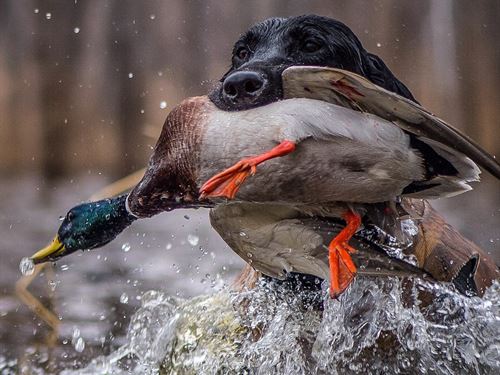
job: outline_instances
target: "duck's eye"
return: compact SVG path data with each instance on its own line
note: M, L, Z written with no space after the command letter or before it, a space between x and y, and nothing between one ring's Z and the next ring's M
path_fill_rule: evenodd
M241 60L244 60L248 57L249 53L248 49L244 47L240 47L236 52L236 57Z
M309 53L315 52L322 48L322 44L319 42L315 40L306 40L303 45L302 50Z

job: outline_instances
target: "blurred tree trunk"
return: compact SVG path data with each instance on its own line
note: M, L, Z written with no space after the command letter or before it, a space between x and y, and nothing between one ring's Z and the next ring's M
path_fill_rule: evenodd
M2 52L0 58L0 170L20 172L37 170L40 166L42 148L40 144L43 131L40 125L39 75L39 68L35 56L33 35L25 30L33 30L35 21L34 12L28 13L25 8L32 9L33 0L24 2L0 2L0 48Z
M278 0L274 1L192 0L138 2L131 0L82 1L30 0L22 1L6 0L0 2L0 82L2 89L0 96L0 167L4 172L38 170L51 177L69 173L102 171L120 176L143 165L154 141L142 136L144 125L159 128L169 110L184 97L206 93L211 87L204 82L219 79L229 66L232 43L251 25L268 17L314 13L336 18L350 26L370 52L380 55L425 106L465 131L494 154L500 154L500 137L496 136L499 120L500 49L496 48L500 35L500 2L496 0L473 2L462 0L424 0L416 2L353 0L320 1ZM168 111L159 109L162 100L168 101ZM82 32L73 32L77 26Z
M78 43L75 42L74 25L79 23L82 13L78 8L78 4L71 2L61 2L54 0L38 1L33 5L46 14L35 18L35 57L42 72L39 76L41 80L40 85L41 113L42 121L42 170L44 175L49 178L57 177L67 173L67 159L74 156L71 150L71 140L67 138L68 131L73 125L71 109L72 105L69 99L67 88L75 84L75 62L78 58Z
M143 68L143 56L136 52L141 50L139 46L144 43L143 38L147 38L144 32L144 23L147 18L147 5L142 3L133 3L114 0L112 4L111 18L108 22L108 41L110 66L108 66L108 73L110 77L111 91L116 104L117 138L119 161L117 168L117 176L124 176L142 167L144 163L143 152L144 144L142 132L142 120L141 111L144 107L144 98L146 87L146 81L145 77L147 73Z
M480 2L470 2L464 1L454 2L454 24L457 37L457 48L459 76L460 109L464 130L493 154L500 154L500 137L497 132L500 121L498 102L500 102L500 48L491 47L499 44L500 36L500 2L496 0L487 0Z
M184 89L187 90L189 96L199 95L204 94L206 90L201 90L201 85L206 77L207 67L208 63L206 58L207 54L207 49L210 42L206 37L207 29L207 7L209 2L194 0L185 0L183 4L182 14L183 22L182 32L183 36L183 50L179 52L182 56L184 63L180 69Z

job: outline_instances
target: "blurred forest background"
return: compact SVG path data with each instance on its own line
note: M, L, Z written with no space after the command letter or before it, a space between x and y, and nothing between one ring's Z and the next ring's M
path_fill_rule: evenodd
M315 13L336 18L350 26L368 50L382 57L395 74L405 83L424 106L467 133L493 154L500 155L500 47L500 0L433 0L407 1L393 0L368 1L364 0L309 1L265 0L246 1L221 0L147 0L0 0L0 176L4 182L28 174L39 176L41 188L51 188L57 179L63 182L76 175L104 175L107 182L144 167L167 113L186 96L203 95L228 68L233 41L253 23L271 16L284 16ZM484 207L497 229L500 195L497 183L483 173L486 183L479 193L470 193L454 201L474 215ZM476 229L466 229L473 238ZM451 220L460 226L460 218Z
M0 373L3 358L23 358L30 345L40 345L47 329L15 296L14 285L19 276L18 261L41 247L54 235L60 215L112 181L144 167L168 112L185 97L205 94L229 67L232 44L251 24L269 17L316 13L338 19L351 27L368 50L380 56L425 107L464 131L494 155L500 155L500 0L377 0L202 0L0 0L0 259ZM138 307L143 292L152 288L176 296L196 296L235 278L243 262L225 246L209 224L206 210L182 210L135 223L103 250L68 257L55 265L55 276L39 276L30 288L38 296L55 295L53 308L61 320L56 361L73 366L72 357L86 355L91 358L120 343L128 323L128 314ZM486 173L473 192L433 203L458 230L495 256L500 265L500 184ZM75 332L80 332L86 343L85 351L67 350L75 339Z

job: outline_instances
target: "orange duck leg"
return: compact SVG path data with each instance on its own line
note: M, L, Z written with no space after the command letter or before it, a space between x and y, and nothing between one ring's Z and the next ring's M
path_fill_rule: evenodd
M255 174L257 165L265 161L270 159L287 155L295 150L296 144L291 141L284 141L269 151L254 157L245 158L222 172L214 176L204 183L200 190L200 198L215 197L225 197L229 199L234 198L239 188L248 176ZM347 244L348 242L358 229L361 223L361 219L359 215L351 211L347 211L343 216L346 221L347 225L331 242L329 246L329 260L331 280L330 293L332 298L338 297L351 283L356 273L356 268L349 254L356 250Z
M270 159L287 155L295 150L296 144L291 141L284 141L269 151L257 156L243 159L229 168L214 176L204 183L200 190L200 198L213 197L225 197L230 199L234 198L239 188L248 176L255 174L257 165L265 161Z
M330 242L329 247L330 284L330 294L331 298L336 298L343 292L344 292L353 280L356 273L356 267L351 258L350 253L354 253L355 249L348 245L348 242L356 232L361 224L361 216L349 210L342 216L346 222L346 227Z

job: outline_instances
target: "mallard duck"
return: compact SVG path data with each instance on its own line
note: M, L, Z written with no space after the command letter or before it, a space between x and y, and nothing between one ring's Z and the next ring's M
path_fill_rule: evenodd
M471 189L468 183L478 180L479 170L474 161L500 178L500 167L492 158L464 136L414 103L378 87L354 74L336 69L295 67L284 72L283 84L286 100L239 112L222 112L206 96L187 99L170 113L152 155L144 177L128 196L79 205L68 212L52 244L32 256L35 262L53 260L81 249L93 249L109 242L134 220L182 207L213 207L228 198L240 201L281 204L311 215L342 217L347 226L329 244L331 295L336 297L350 284L357 270L349 254L355 250L347 243L360 226L367 204L396 201L401 196L425 198L455 195ZM359 112L368 107L371 113ZM339 74L342 78L333 80Z

